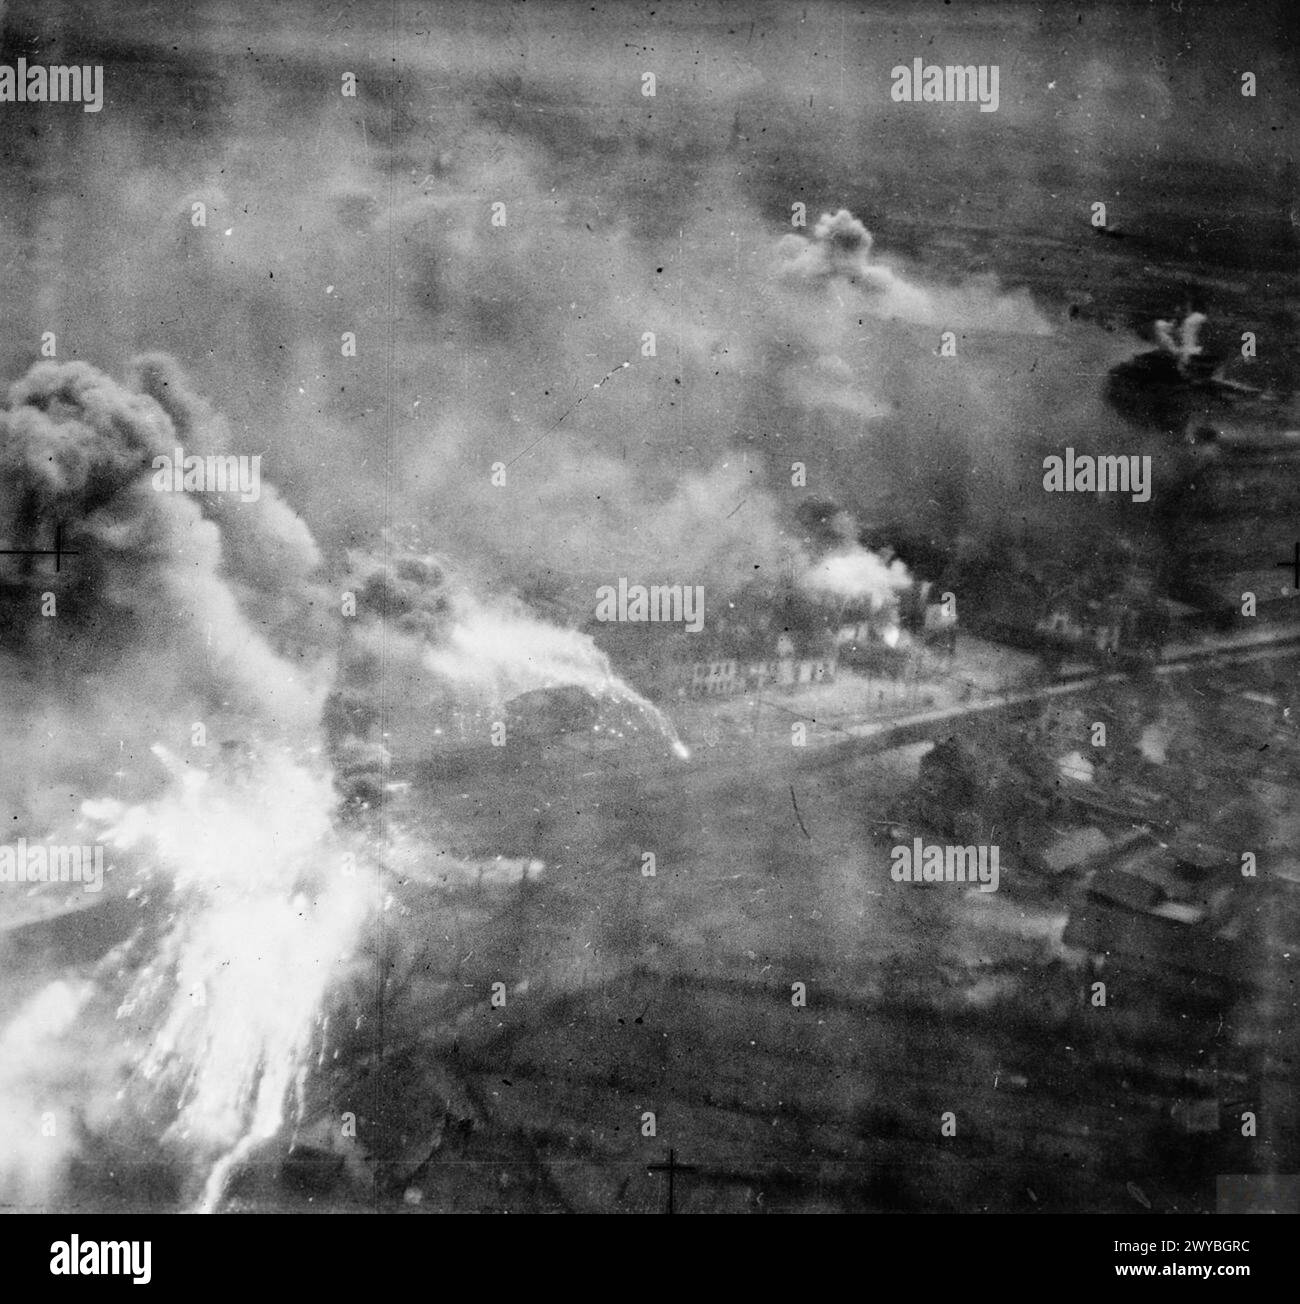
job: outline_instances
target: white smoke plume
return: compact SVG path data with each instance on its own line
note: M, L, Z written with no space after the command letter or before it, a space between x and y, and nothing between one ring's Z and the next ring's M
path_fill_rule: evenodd
M616 673L608 658L585 633L540 618L517 599L502 596L487 601L450 575L446 563L409 545L395 545L384 557L353 553L351 564L358 605L333 707L337 732L364 738L378 718L376 692L382 675L384 697L401 705L385 719L385 746L407 763L438 747L438 737L486 742L488 723L503 717L511 700L527 692L564 687L580 689L606 710L602 727L621 732L626 728L660 735L682 751L669 720Z
M847 600L865 600L876 611L895 603L897 594L908 587L912 581L905 565L897 559L887 560L858 544L833 551L819 560L804 576L804 585L812 592Z
M821 284L836 280L859 292L869 312L876 317L920 325L939 326L954 330L1002 331L1026 335L1049 335L1051 325L1037 312L1026 293L1004 293L992 282L977 282L961 287L923 286L913 282L887 262L873 257L874 239L863 223L845 208L821 215L809 239L793 232L780 240L780 274L785 281Z

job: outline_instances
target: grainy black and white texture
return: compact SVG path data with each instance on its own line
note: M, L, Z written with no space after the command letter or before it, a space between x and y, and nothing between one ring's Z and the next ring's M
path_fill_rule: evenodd
M1297 412L1297 63L1289 1L1214 4L304 3L9 0L0 9L0 1039L0 1204L22 1210L1185 1212L1294 1203L1299 1159L1296 956L1300 953L1300 416Z

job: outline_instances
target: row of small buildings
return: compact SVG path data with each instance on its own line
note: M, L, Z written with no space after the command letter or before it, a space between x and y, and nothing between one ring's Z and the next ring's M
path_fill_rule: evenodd
M744 661L734 658L694 661L689 665L689 682L683 676L678 688L681 696L724 695L762 690L769 686L791 688L830 681L835 678L839 659L832 654L819 657L778 656L770 660Z
M901 676L922 646L952 650L958 625L955 604L930 600L932 585L922 581L903 593L897 603L873 610L866 604L843 603L824 612L821 623L808 622L767 634L724 626L696 634L657 634L656 656L648 658L643 638L626 627L614 633L616 663L627 669L638 686L660 700L732 695L774 689L791 689L831 682L845 669ZM601 640L608 648L611 642L607 626Z

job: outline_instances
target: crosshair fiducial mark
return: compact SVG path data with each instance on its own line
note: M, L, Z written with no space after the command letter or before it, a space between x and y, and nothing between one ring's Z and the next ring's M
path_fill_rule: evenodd
M667 1162L647 1165L648 1172L665 1172L667 1176L667 1213L672 1215L675 1211L675 1186L674 1181L676 1173L692 1173L698 1170L696 1166L680 1164L675 1160L675 1150L670 1147Z
M61 562L64 557L76 556L80 555L78 550L67 549L62 546L62 527L61 523L55 527L54 549L0 549L0 555L43 556L53 556L55 560L55 568L57 574L61 571Z

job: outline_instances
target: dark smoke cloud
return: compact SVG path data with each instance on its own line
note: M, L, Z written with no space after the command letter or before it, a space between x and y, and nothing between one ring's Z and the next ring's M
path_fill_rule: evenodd
M124 386L84 363L39 363L11 387L0 415L0 537L13 549L50 549L58 526L68 555L55 570L54 557L9 556L0 561L0 592L5 642L1 653L3 732L22 763L5 771L4 798L12 813L36 816L31 806L94 793L111 773L141 781L155 770L147 749L157 741L183 756L191 754L190 724L204 721L216 742L258 722L258 730L306 744L312 737L329 674L323 592L308 582L320 559L306 529L266 483L257 502L231 502L231 495L158 492L152 482L154 456L215 452L226 446L225 429L188 390L174 362L153 356L140 360L134 387ZM61 824L71 811L40 809L41 832ZM41 614L52 599L55 615Z

